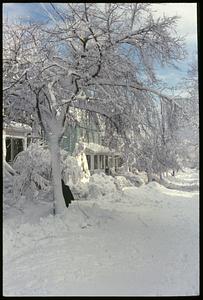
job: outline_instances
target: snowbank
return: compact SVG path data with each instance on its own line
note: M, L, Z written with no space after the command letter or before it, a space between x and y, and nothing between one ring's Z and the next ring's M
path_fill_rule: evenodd
M84 200L85 199L97 199L106 195L113 194L111 193L116 193L118 190L118 186L115 181L114 177L106 175L107 174L101 173L99 174L94 174L89 178L89 182L81 182L71 187L73 193L76 199Z
M75 197L80 200L85 199L96 199L111 195L112 195L111 199L116 199L116 197L119 197L121 191L126 187L130 187L135 186L135 182L131 182L134 180L129 180L124 176L117 176L113 177L109 175L103 174L105 173L101 173L99 174L94 174L89 178L89 182L83 183L79 183L75 185L72 186L72 190ZM138 181L140 179L133 176L133 179Z
M6 256L15 255L12 249L20 249L24 251L27 251L37 245L38 242L45 239L55 238L57 239L61 237L67 236L73 232L77 232L83 229L101 225L112 219L110 211L103 209L97 204L94 202L85 207L81 207L81 205L76 199L65 212L63 216L58 216L60 215L53 216L51 206L44 206L37 204L33 204L25 207L23 214L18 212L13 209L9 216L6 216L3 228L4 245L4 249L6 249Z
M111 176L105 175L104 173L102 174L93 174L90 178L89 184L88 187L89 189L88 198L93 198L93 199L113 193L117 191L116 184L115 186L114 178Z
M122 190L124 187L128 187L134 185L129 181L131 180L129 180L124 176L115 176L115 184L118 190Z
M145 183L142 177L139 175L134 174L130 172L124 174L127 180L131 182L134 186L139 187L144 184L145 184Z

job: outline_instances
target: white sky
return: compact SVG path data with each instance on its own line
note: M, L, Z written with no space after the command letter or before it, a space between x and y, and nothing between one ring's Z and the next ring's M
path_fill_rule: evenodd
M167 16L171 16L176 15L182 17L178 20L177 25L177 32L181 35L187 35L187 39L186 37L187 42L191 42L196 43L197 35L197 4L195 3L161 3L157 4L153 4L154 11L156 11L154 15L161 15L165 14Z

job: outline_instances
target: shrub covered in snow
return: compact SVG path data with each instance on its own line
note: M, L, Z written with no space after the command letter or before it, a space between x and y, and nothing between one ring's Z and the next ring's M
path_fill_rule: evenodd
M78 184L81 180L83 176L83 173L80 167L76 158L72 156L69 155L66 151L62 150L61 153L61 160L62 176L65 183L66 184L70 185L70 186Z
M27 198L33 200L39 196L40 192L45 193L50 191L51 168L50 159L50 153L49 151L42 142L31 143L27 150L20 152L17 156L12 167L17 171L18 175L14 177L14 190L13 188L14 198L18 201L23 194Z
M122 190L124 187L128 187L134 185L124 176L115 176L115 184L118 190Z
M131 172L124 172L123 171L122 176L117 176L116 175L117 181L118 186L122 188L125 187L130 186L134 186L138 187L146 183L145 182L145 181L142 175L142 174L137 175ZM120 180L120 184L119 182Z
M144 183L147 183L148 181L147 173L143 171L138 173L140 178L142 179Z
M133 174L134 173L128 172L129 173L125 174L126 179L131 182L134 186L138 187L144 184L144 181L141 176Z
M115 193L116 192L118 188L115 182L115 179L111 176L109 176L103 173L99 174L94 174L90 177L89 182L83 183L82 182L72 186L72 190L77 199L95 199L106 195L111 193Z
M97 199L104 196L114 193L122 191L123 189L127 187L131 187L135 186L138 187L144 184L145 183L143 179L139 176L133 174L129 172L122 176L117 176L113 177L100 172L100 174L96 173L91 176L90 177L89 182L83 183L81 182L71 187L73 193L77 199Z
M86 199L88 198L89 188L89 184L87 183L80 182L75 185L71 186L71 190L73 194L75 199Z
M99 196L103 196L107 194L112 193L117 191L117 187L116 187L114 178L103 173L101 174L93 174L90 178L90 180L88 186L88 190L89 192L88 197L94 198L98 198Z
M19 153L14 161L13 168L17 171L18 175L14 176L13 193L14 200L19 201L22 196L26 196L26 199L32 200L36 200L51 201L53 198L52 186L51 181L51 157L50 152L46 145L42 141L33 143L26 150ZM75 158L70 156L66 151L62 150L61 153L61 175L65 182L70 185L78 183L82 177L82 172Z
M47 201L52 201L53 197L53 193L51 181L51 156L49 150L43 142L39 141L30 145L27 150L18 154L14 163L13 167L17 174L18 175L13 176L14 183L13 184L13 199L19 203L20 205L22 196L25 200ZM83 182L84 173L76 157L71 156L65 151L61 149L61 175L65 183L69 185L74 195L75 199L94 199L120 191L125 187L136 186L141 186L144 182L140 176L129 172L126 173L121 176L114 176L116 177L109 176L103 173L91 175L88 182Z

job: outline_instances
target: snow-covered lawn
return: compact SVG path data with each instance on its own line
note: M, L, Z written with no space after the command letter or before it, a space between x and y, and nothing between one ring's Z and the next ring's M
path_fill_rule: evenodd
M48 213L49 208L46 203L39 205L26 203L24 213L13 209L4 216L3 273L3 287L5 296L20 295L114 295L197 295L199 291L199 195L198 190L184 191L168 189L155 182L139 187L127 187L121 192L111 193L98 199L74 201L67 210L63 217L54 217ZM198 184L198 173L192 170L187 173L179 173L171 181L180 185Z

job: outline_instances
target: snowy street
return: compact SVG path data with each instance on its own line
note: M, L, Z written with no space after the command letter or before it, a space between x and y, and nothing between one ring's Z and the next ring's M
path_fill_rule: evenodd
M27 205L24 213L15 211L4 217L3 272L3 296L24 295L47 296L92 295L197 295L199 291L199 194L198 190L185 191L169 189L154 182L138 187L128 187L117 193L111 193L98 199L73 201L63 217L54 217L48 213L50 208L45 204L37 204ZM175 178L170 177L171 182L180 186L198 185L198 172L188 169L186 173L179 172Z

